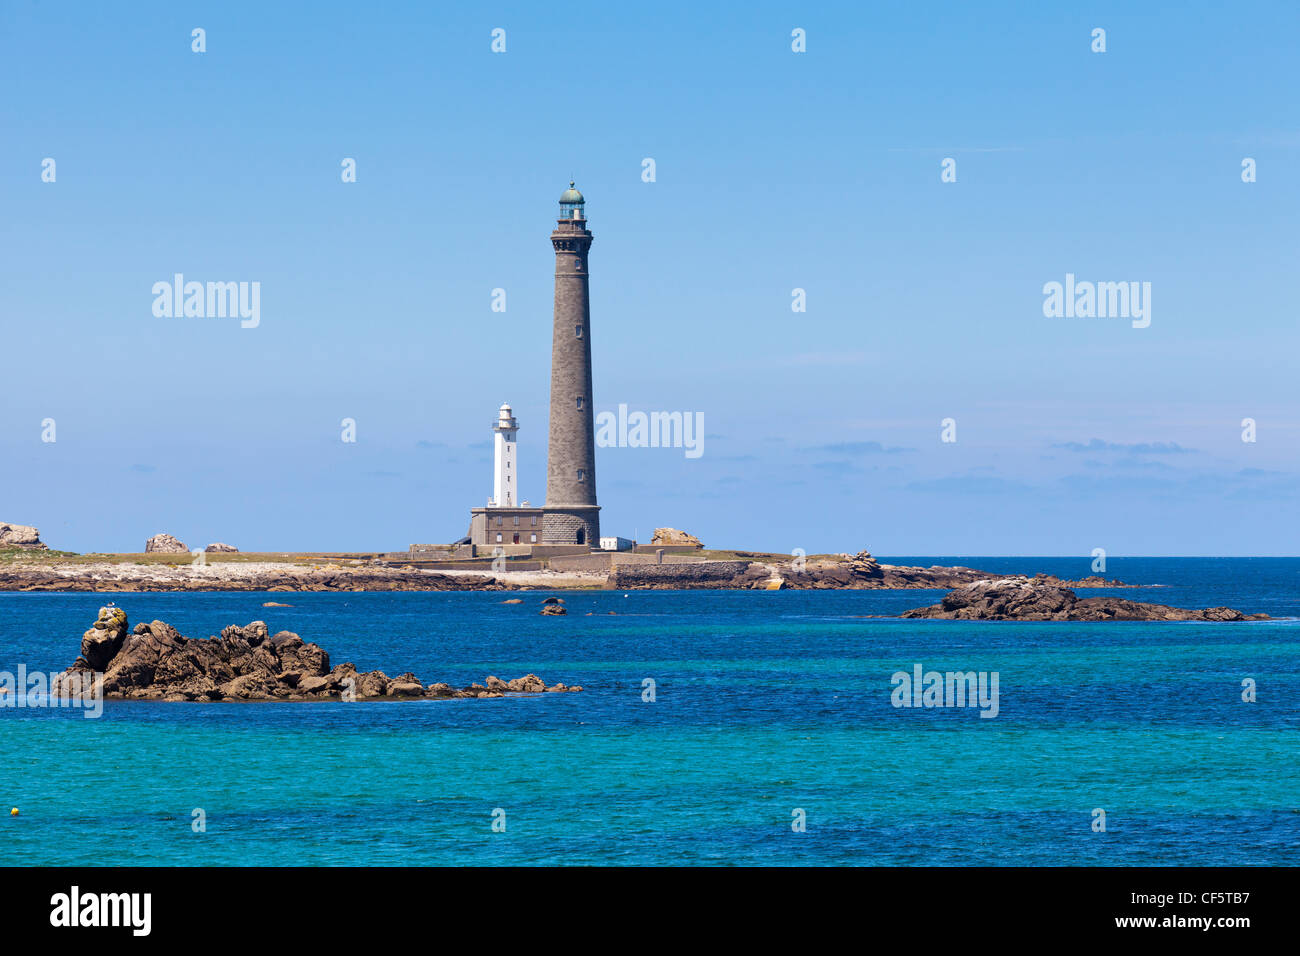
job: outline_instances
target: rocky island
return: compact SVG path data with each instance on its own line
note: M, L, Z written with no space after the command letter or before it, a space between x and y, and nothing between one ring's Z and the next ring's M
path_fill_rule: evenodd
M33 528L10 534L12 544L0 549L0 591L182 592L201 591L319 592L568 589L740 589L751 590L816 589L946 589L1008 576L962 566L919 567L881 563L867 551L805 557L749 551L705 551L685 532L657 529L664 550L541 557L498 568L492 560L449 559L450 551L371 554L244 553L220 542L197 554L169 535L156 535L139 554L78 554L44 550L28 543L37 539ZM1093 575L1074 582L1040 574L1035 580L1068 587L1104 588L1129 586L1120 581Z
M1080 599L1071 589L1042 576L1035 578L1019 576L976 581L953 590L938 604L906 611L901 617L964 620L1078 621L1201 621L1226 622L1270 619L1266 614L1248 614L1226 607L1186 609L1107 596Z
M372 565L346 567L282 562L192 565L188 559L178 564L150 564L115 561L42 562L38 564L0 563L0 591L105 592L258 591L276 592L499 590L512 587L498 582L492 575Z
M458 689L442 682L424 686L410 671L391 678L379 670L359 673L351 662L331 667L328 653L317 644L304 642L299 635L285 630L272 635L264 621L224 628L220 637L189 639L164 622L139 623L131 629L124 609L105 606L82 639L79 658L51 685L51 696L89 694L95 673L102 673L105 698L200 702L487 698L548 692L582 691L581 686L550 685L533 673L508 681L489 676L484 683Z

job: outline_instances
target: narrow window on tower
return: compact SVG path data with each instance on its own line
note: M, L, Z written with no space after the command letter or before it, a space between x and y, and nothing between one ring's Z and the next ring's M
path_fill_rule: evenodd
M581 269L582 264L581 259L575 257L574 262L574 269Z
M576 399L576 403L577 409L581 410L584 404L584 400L582 396L578 396Z
M580 482L585 482L585 469L577 469L577 480Z
M578 339L583 337L583 329L581 325L577 325L579 326L575 326L575 335Z

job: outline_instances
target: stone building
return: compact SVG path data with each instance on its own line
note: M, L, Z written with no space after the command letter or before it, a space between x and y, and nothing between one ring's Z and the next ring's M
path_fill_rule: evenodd
M542 544L543 509L532 507L489 507L471 509L471 521L470 538L473 545L486 548L491 555L496 547L501 547L504 554L529 553L534 546Z
M509 404L505 403L500 407L497 421L493 424L494 440L494 471L493 494L488 500L486 508L471 508L470 544L494 549L500 545L505 553L514 553L542 543L542 509L532 507L518 496L518 470L517 435L519 425Z
M519 499L516 435L519 427L509 404L502 405L494 429L494 489L486 507L471 509L470 543L476 548L501 549L505 555L535 547L562 548L567 551L598 548L601 540L596 488L588 262L592 234L586 224L584 198L571 182L560 198L560 214L550 240L556 257L546 495L544 507L535 509Z
M600 539L599 512L596 493L594 413L593 409L588 254L593 238L585 219L585 199L572 182L560 198L560 215L551 239L556 258L547 478L543 538L547 544L597 546Z

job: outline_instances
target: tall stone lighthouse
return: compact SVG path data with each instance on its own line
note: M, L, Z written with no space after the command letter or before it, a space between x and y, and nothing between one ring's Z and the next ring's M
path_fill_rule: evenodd
M599 546L600 536L596 486L588 266L588 254L593 238L585 220L585 199L571 182L560 198L560 215L551 239L556 259L546 501L543 516L543 543Z

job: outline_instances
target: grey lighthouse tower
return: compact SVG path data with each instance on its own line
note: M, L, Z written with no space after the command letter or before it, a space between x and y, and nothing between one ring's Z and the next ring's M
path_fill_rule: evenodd
M571 183L560 197L560 216L551 237L556 259L546 501L543 516L543 540L544 544L599 546L600 535L596 485L588 265L588 253L593 237L586 224L583 195Z

